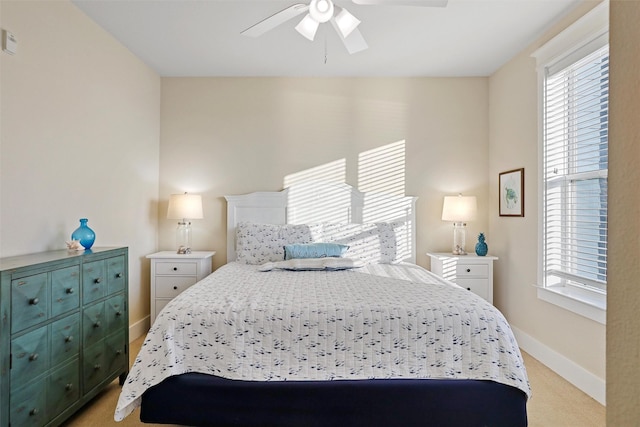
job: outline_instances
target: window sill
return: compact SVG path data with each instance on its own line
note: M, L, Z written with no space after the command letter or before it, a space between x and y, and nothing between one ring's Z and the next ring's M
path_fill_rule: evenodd
M606 294L576 288L568 286L557 286L543 287L537 286L537 297L542 300L558 306L595 321L606 326Z

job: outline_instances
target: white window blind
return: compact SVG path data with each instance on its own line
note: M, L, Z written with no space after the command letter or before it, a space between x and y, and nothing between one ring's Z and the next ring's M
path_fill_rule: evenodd
M544 286L564 285L606 291L607 271L607 181L608 159L608 96L609 60L608 44L577 58L575 52L571 55L571 61L565 60L545 68L543 116L543 266Z

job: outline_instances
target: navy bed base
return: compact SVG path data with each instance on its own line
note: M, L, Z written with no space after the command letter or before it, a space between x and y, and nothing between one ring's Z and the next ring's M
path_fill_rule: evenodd
M469 380L416 380L408 379L268 382L236 381L198 373L189 373L168 378L145 392L142 398L141 421L150 423L178 424L202 427L300 427L329 427L334 426L365 427L411 427L415 426L454 427L523 427L527 425L526 396L521 390L491 381Z

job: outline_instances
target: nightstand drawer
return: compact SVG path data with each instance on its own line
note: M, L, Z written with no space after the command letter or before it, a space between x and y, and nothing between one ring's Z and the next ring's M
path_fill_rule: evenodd
M178 276L174 277L156 277L156 297L161 298L173 298L189 287L197 282L197 276Z
M466 264L458 263L456 266L456 273L457 277L475 277L488 278L489 268L486 264Z
M197 275L197 262L156 262L156 275Z
M486 279L468 279L458 278L456 282L458 285L470 291L488 301L488 283Z

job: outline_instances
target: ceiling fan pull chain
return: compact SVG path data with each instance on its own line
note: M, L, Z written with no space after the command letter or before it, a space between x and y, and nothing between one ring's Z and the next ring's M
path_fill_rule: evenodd
M324 34L324 64L326 65L328 60L327 45L327 34L326 30L327 29L323 30Z

